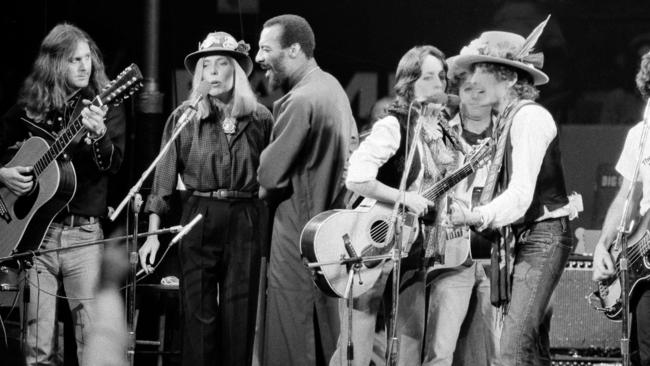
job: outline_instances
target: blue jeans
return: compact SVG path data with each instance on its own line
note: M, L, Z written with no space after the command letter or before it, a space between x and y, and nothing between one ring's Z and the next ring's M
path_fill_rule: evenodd
M398 366L420 366L422 341L424 334L424 305L425 299L424 270L416 269L406 269L401 277L397 321L397 332L399 340L399 347ZM392 263L387 262L380 277L372 288L353 300L353 320L352 339L354 347L354 359L352 364L356 366L367 366L370 362L373 352L373 343L375 339L375 329L377 318L382 302L384 302L385 318L389 317L391 303L387 297L391 290L391 285L387 281L392 271ZM337 344L337 348L329 363L329 366L341 366L347 364L346 346L348 339L348 319L347 300L342 298L339 302L339 310L341 329Z
M500 348L503 365L507 366L520 365L551 365L549 342L550 314L547 310L551 296L561 276L574 245L567 217L534 223L523 227L515 227L516 238L514 267L512 287L512 295L504 322L500 344Z
M490 304L490 283L483 265L473 261L469 266L464 265L454 268L440 270L433 274L428 285L429 294L427 322L423 366L480 365L495 365L498 352L499 329L496 325L496 309Z
M27 322L25 351L26 365L45 365L56 364L56 306L57 298L51 294L57 294L60 284L64 287L74 324L77 349L77 358L82 366L84 345L88 339L90 328L95 318L94 305L95 307L94 292L99 274L102 246L98 245L44 254L34 258L34 266L26 272L29 280L30 293L26 311ZM49 227L40 249L64 248L82 242L103 239L103 233L99 223L75 227L64 227L60 224L53 223Z

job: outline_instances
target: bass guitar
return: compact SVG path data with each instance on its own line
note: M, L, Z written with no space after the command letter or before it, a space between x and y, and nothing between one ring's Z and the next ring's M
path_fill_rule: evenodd
M331 210L320 213L310 220L303 229L301 235L301 253L308 263L329 263L351 258L350 251L361 257L381 255L386 254L392 250L394 243L394 229L393 204L379 202L373 199L365 198L354 210ZM490 140L486 140L469 155L465 164L421 193L424 198L435 201L486 162L491 152ZM313 271L315 284L326 294L336 297L344 297L348 276L348 266L337 264L318 266ZM372 287L381 274L383 259L363 263L359 272L362 282L355 286L353 297L361 295ZM404 222L401 238L402 247L407 248L416 240L419 230L418 216L399 209L397 221Z
M78 114L59 135L51 145L42 137L31 137L24 142L12 160L7 163L5 167L23 166L32 167L34 187L27 195L18 196L5 187L0 187L0 245L0 257L5 257L14 252L20 252L38 249L48 227L56 215L60 211L70 202L76 190L76 175L72 162L66 159L58 159L84 128ZM91 103L97 106L108 105L118 105L141 87L142 74L136 64L132 64L119 74L117 78L109 83Z
M645 214L632 234L627 238L628 242L627 252L628 264L628 272L630 287L630 302L634 297L636 288L640 282L650 278L650 212ZM605 280L598 282L598 289L589 296L590 303L595 297L599 303L596 309L602 311L608 319L615 321L620 321L622 317L622 292L620 278L620 258L621 250L613 245L609 250L610 254L615 261L615 275Z

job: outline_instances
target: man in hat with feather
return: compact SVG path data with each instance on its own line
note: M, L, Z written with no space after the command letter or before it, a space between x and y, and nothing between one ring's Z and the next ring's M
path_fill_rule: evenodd
M493 31L486 32L462 49L455 61L455 66L469 69L475 93L482 93L497 117L493 136L497 141L487 180L478 206L470 210L457 205L452 208L452 219L455 223L472 225L478 230L495 230L492 252L491 279L491 302L500 307L504 316L500 348L503 365L550 365L549 337L550 314L547 310L551 296L559 280L573 246L568 217L576 215L566 194L556 123L548 111L534 101L540 95L535 86L549 82L548 76L540 70L543 56L531 52L547 21L536 28L527 39L514 33Z

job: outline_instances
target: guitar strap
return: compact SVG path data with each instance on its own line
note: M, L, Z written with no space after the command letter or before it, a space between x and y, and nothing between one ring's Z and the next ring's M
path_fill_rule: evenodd
M74 97L76 100L74 103L74 108L66 108L64 115L64 119L66 124L65 127L69 126L75 119L79 117L81 112L85 107L84 103L82 101L83 99L87 99L92 101L93 97L92 93L90 92L89 88L84 88ZM86 135L85 133L79 133L70 144L68 148L69 151L73 151L76 149L73 147L77 146ZM71 113L67 112L71 111Z
M514 260L514 248L515 238L510 225L497 229L500 233L492 243L490 276L491 282L491 302L494 306L500 307L505 314L511 296L511 278ZM514 117L521 108L534 102L527 100L519 100L508 105L496 124L493 138L497 141L496 147L481 196L478 204L483 205L492 200L496 192L497 182L501 191L507 187L509 176L508 172L502 172L502 168L509 170L506 154L505 154L511 126ZM500 175L504 180L498 183Z

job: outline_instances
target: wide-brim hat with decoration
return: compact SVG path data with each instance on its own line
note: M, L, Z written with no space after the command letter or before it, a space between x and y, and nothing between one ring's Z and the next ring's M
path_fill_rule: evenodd
M234 37L225 32L213 32L208 34L206 38L199 45L198 50L186 56L184 62L186 69L193 74L198 60L203 57L215 55L222 55L229 56L235 59L246 73L247 76L251 74L253 67L252 61L248 54L250 50L250 45L242 41L237 42Z
M507 65L525 72L532 77L534 85L546 84L550 78L541 70L544 60L542 52L533 53L533 49L550 17L550 15L542 23L535 28L527 38L511 32L497 31L491 31L483 32L478 39L473 40L470 44L462 48L459 54L448 59L449 75L454 75L464 70L469 70L473 64L484 62Z

